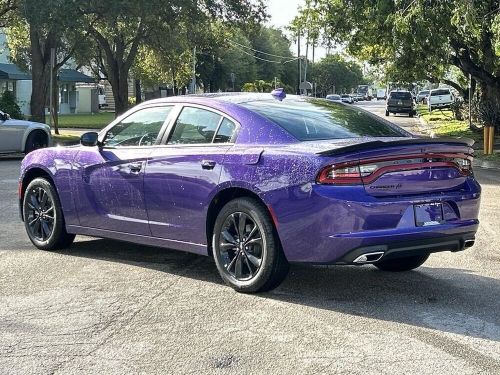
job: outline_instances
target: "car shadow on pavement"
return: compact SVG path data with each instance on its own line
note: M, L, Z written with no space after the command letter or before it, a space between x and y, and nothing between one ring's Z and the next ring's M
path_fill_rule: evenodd
M467 269L422 267L415 271L398 273L389 273L380 271L372 266L314 266L292 265L288 277L280 287L271 292L259 294L261 298L270 299L379 320L389 321L471 337L495 341L500 341L500 284L497 279L477 275ZM75 242L70 249L59 252L65 255L104 260L138 266L216 284L223 284L212 258L182 252L101 239L90 239ZM227 292L233 293L228 287Z

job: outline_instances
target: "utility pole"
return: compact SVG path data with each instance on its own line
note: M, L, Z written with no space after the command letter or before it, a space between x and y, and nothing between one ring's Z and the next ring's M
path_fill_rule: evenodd
M298 75L297 80L298 78L297 87L297 95L300 95L300 91L301 75L301 64L300 59L301 61L300 54L300 30L299 30L297 38L297 44L298 50L297 55L298 59L297 61Z
M192 92L190 93L195 94L196 92L196 45L193 49L193 57L192 76L192 80L191 84L192 88Z
M469 92L469 96L468 100L469 104L468 112L469 122L469 129L473 128L472 127L472 121L471 117L472 109L471 111L472 99L472 76L473 75L469 74L469 88L468 86Z

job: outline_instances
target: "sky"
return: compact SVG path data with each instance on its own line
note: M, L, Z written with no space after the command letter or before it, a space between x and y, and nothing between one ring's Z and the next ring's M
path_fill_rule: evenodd
M281 28L288 26L289 24L298 13L298 7L303 5L306 2L303 0L267 0L268 7L267 9L270 16L269 25ZM316 47L315 52L315 60L318 60L326 55L326 49L322 47ZM305 40L301 40L301 54L305 55ZM292 46L292 51L296 56L297 52L297 46L295 41ZM312 51L309 49L309 58L312 59Z

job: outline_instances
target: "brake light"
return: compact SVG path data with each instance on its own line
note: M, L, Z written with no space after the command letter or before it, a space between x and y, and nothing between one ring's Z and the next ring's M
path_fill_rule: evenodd
M334 165L326 167L321 171L317 178L317 182L321 184L336 184L343 185L362 184L361 174L359 165L339 164L341 165Z
M438 168L455 168L464 176L472 175L472 156L464 154L426 154L422 155L407 155L363 160L360 162L351 162L328 166L322 169L318 175L317 179L317 183L324 184L347 185L353 185L373 182L385 173L401 171Z

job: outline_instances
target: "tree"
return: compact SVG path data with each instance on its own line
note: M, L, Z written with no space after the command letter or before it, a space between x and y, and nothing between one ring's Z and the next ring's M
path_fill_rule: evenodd
M466 77L470 75L480 85L483 99L497 102L500 98L500 66L498 42L500 36L499 23L499 11L500 5L498 0L477 0L473 2L469 0L389 0L383 1L361 0L316 0L313 8L309 7L307 11L316 14L315 22L322 31L324 37L334 43L345 45L349 53L372 64L386 67L389 79L410 81L416 81L424 79L445 80L450 66L456 66ZM304 10L294 23L301 25L305 23L307 13ZM458 82L448 80L448 84L462 88Z
M317 89L319 94L324 96L325 95L332 92L334 87L336 92L340 93L344 92L345 93L351 92L357 85L364 83L362 71L360 66L352 62L347 62L341 55L327 55L327 56L315 64L313 74L314 81L317 82Z
M111 84L115 101L116 114L124 112L128 105L128 83L129 73L141 48L149 38L155 35L161 35L163 39L168 39L180 32L189 35L193 26L199 24L205 24L209 20L222 19L226 22L259 22L265 15L262 0L256 2L249 0L240 1L236 0L200 0L195 2L187 0L176 0L172 1L152 0L146 2L138 0L111 0L104 3L99 0L88 0L80 4L80 12L91 35L95 40L101 52L98 63L102 72Z
M27 71L31 70L32 76L32 92L30 106L32 119L45 123L45 110L47 99L49 83L51 58L51 50L54 49L56 58L53 74L57 78L57 72L69 59L76 48L82 41L81 29L74 4L64 0L47 0L42 2L35 0L6 1L11 5L8 15L9 20L6 31L11 61ZM56 97L56 92L51 93Z

